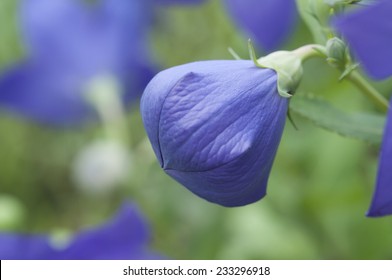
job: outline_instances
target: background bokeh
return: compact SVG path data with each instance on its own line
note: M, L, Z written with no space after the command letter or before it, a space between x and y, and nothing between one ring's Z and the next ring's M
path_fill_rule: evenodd
M72 232L84 227L101 223L112 215L124 199L135 202L146 216L151 228L153 249L170 258L177 259L392 259L392 221L390 217L375 219L366 218L365 214L370 203L377 167L378 147L357 140L345 138L319 128L296 115L292 115L300 130L295 130L291 124L287 123L269 181L268 195L259 202L241 208L226 208L209 203L199 198L164 174L156 160L145 134L136 102L127 113L125 126L129 136L126 144L130 152L130 163L127 179L104 192L82 189L74 179L75 160L82 149L102 135L102 124L94 123L64 129L40 125L0 108L0 231L43 233ZM150 36L152 56L160 69L192 61L214 59L232 59L226 48L231 46L241 57L248 58L246 38L231 22L220 1L214 0L200 6L164 8L157 10ZM299 91L322 96L338 107L350 111L370 111L374 109L358 91L345 82L337 83L338 73L317 59L306 63L304 80ZM0 0L0 74L24 56L24 48L17 24L17 1ZM282 48L291 49L313 41L310 34L303 23L299 22L295 32ZM392 81L374 84L384 93L392 92Z

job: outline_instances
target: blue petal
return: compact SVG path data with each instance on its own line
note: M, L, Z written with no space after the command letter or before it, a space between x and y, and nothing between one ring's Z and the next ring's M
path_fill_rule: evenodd
M389 110L386 125L384 132L383 141L381 149L378 171L376 186L374 193L372 202L369 210L367 214L370 217L375 217L388 215L392 215L392 110ZM392 101L389 107L392 108Z
M248 34L248 36L266 51L268 52L274 50L285 41L292 32L296 22L297 16L295 0L224 0L229 13L237 24Z
M348 42L353 52L369 75L376 79L383 79L392 75L392 53L391 49L392 43L392 23L391 19L392 11L392 0L377 1L373 6L368 6L364 8L336 19L334 24L336 28L344 37Z
M76 73L66 73L59 68L55 67L47 67L40 63L26 62L7 72L0 81L0 99L1 105L7 109L18 113L28 118L33 119L42 123L53 124L64 124L75 123L89 116L93 116L93 111L82 98L82 89L79 87L84 83L84 78Z
M226 206L238 206L254 202L265 196L268 177L284 126L287 108L287 100L278 95L276 85L276 75L273 70L256 68L251 61L206 61L187 64L166 70L158 74L146 88L141 101L141 112L146 130L158 159L166 172L193 192L209 201Z
M85 102L83 91L87 84L93 79L102 75L113 75L123 87L123 100L129 102L140 96L143 89L154 72L149 62L146 44L146 34L150 20L149 14L149 7L145 1L107 0L101 1L96 5L88 6L80 1L72 0L24 0L21 6L22 31L27 45L29 59L3 75L0 80L0 103L26 116L45 123L62 124L76 123L93 117L92 111Z
M40 58L46 63L53 63L59 67L70 67L75 66L79 71L92 72L107 71L117 67L121 60L129 56L133 59L137 59L139 55L145 54L145 44L144 40L150 19L149 8L143 1L111 0L100 1L99 4L88 6L77 0L23 0L21 7L21 23L22 31L31 55Z
M76 235L67 248L63 249L57 249L51 246L48 236L38 235L20 235L5 233L0 233L0 259L151 259L158 258L158 255L150 253L146 247L149 237L148 229L144 221L136 207L130 204L124 204L116 217L99 227L82 231Z
M0 233L0 259L5 260L22 260L45 259L50 259L54 254L54 250L49 244L47 236L35 236L33 237L29 236L17 235L5 233Z

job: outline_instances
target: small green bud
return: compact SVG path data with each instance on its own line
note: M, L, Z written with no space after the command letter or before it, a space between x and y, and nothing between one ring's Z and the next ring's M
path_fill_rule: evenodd
M345 68L349 60L347 47L345 43L340 39L336 37L335 37L327 41L326 48L327 60L329 64L336 68L343 69Z

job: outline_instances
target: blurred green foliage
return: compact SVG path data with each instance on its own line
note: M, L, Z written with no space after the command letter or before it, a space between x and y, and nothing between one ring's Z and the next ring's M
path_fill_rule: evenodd
M0 113L0 229L6 231L29 232L55 232L62 229L75 230L104 221L112 214L124 199L136 202L145 214L151 226L154 250L175 259L392 259L392 218L370 219L364 216L370 202L376 174L378 147L321 130L297 116L292 115L300 130L295 130L288 121L270 177L267 196L259 202L241 208L224 208L207 202L197 197L163 173L155 158L146 137L136 103L129 111L127 121L130 137L129 142L133 163L126 183L103 195L81 192L72 179L72 164L79 150L102 134L102 125L95 124L69 129L51 128L40 126L2 109ZM248 58L246 39L231 22L220 2L216 0L199 7L161 9L156 11L158 16L151 34L152 53L161 69L196 60L220 59L232 59L226 48L231 46L241 57ZM306 63L305 76L299 92L309 92L327 99L336 106L351 111L374 111L373 107L350 84L337 82L338 73L319 60ZM0 0L0 67L2 71L21 58L23 51L16 22L16 1ZM297 30L283 48L290 49L312 41L311 35L303 23L299 22ZM391 91L391 81L375 84L384 92Z

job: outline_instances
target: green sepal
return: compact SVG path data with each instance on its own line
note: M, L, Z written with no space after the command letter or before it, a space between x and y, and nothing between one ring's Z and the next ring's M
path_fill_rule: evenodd
M287 116L290 122L294 128L294 129L298 131L299 130L298 127L295 122L293 118L292 117L290 107L289 107L287 112Z
M339 81L343 80L344 79L350 74L351 74L352 71L356 70L357 67L358 69L359 64L357 63L355 64L353 64L345 68L344 72L339 76Z
M242 60L241 58L233 48L229 47L228 46L228 51L232 57L236 60Z

